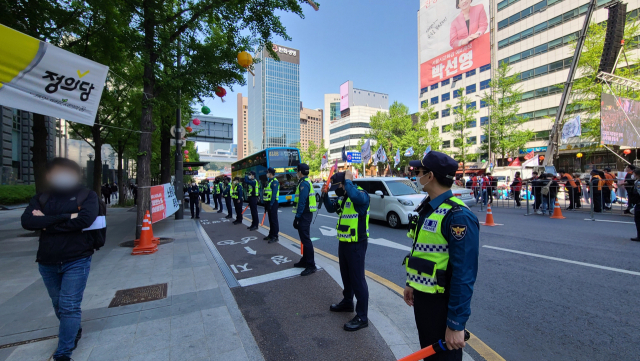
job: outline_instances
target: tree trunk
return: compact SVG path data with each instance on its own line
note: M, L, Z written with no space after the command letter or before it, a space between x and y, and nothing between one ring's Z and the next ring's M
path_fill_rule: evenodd
M125 206L126 201L124 196L125 194L125 190L126 186L124 182L123 157L124 147L121 140L119 140L118 143L117 153L118 161L117 180L118 178L118 202L120 206Z
M34 180L36 188L36 192L44 192L46 185L46 174L47 152L46 146L48 135L48 129L46 128L45 115L33 113L33 123L32 127L33 139L33 147L31 147L32 157L32 162L34 174Z
M160 162L161 164L161 177L160 184L171 183L171 159L172 155L171 150L171 135L170 130L171 126L170 117L164 117L162 121L161 136L161 146L160 144L161 158Z
M102 142L100 125L99 121L96 116L96 123L92 126L91 130L94 143L95 158L93 173L93 182L92 186L93 190L97 193L98 197L101 197L102 173L102 161L101 152Z

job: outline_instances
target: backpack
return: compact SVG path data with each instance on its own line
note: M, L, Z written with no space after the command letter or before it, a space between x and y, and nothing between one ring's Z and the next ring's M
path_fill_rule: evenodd
M550 192L550 186L553 181L554 180L550 180L541 190L541 194L545 196L549 194Z
M86 235L88 240L92 243L94 250L98 250L105 245L106 239L106 223L105 219L107 208L105 203L102 198L98 198L99 208L98 216L94 222L90 227L83 230ZM78 208L80 210L82 205L91 191L87 188L83 188L76 197ZM42 209L43 209L50 195L47 193L42 193L39 197L39 202Z

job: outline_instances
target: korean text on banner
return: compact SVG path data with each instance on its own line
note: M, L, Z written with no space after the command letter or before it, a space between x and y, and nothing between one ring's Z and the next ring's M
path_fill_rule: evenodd
M472 70L490 63L490 37L488 17L489 0L462 1L430 0L421 0L419 15L420 71L421 89L431 85Z
M88 125L93 125L108 72L108 67L97 63L26 35L0 24L0 95L0 104L8 105L12 107Z
M371 158L371 150L370 139L366 139L368 140L362 145L361 150L362 158L365 164L367 164Z
M179 209L179 204L174 191L174 187L170 184L159 185L151 187L151 211L152 223L155 223L168 217L175 213Z

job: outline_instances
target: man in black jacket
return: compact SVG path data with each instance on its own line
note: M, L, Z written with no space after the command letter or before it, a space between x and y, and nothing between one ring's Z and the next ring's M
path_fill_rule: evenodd
M626 176L625 174L625 183L624 187L627 194L628 204L627 202L627 207L624 212L624 214L631 214L630 209L634 207L638 200L637 194L634 194L634 187L635 179L632 177L636 167L630 164L625 167Z
M65 158L55 158L47 164L47 179L50 190L45 194L38 194L32 198L21 219L23 228L40 231L39 244L36 261L39 265L39 270L52 302L55 313L60 322L59 327L58 346L53 356L55 361L69 361L72 352L76 347L82 333L81 324L81 305L84 291L89 274L92 255L94 251L92 242L88 242L83 229L91 227L98 216L99 202L96 192L90 191L81 205L77 198L81 192L87 194L80 184L82 171L78 164Z
M190 208L191 218L199 218L200 208L200 189L194 180L188 190L189 197L190 203Z

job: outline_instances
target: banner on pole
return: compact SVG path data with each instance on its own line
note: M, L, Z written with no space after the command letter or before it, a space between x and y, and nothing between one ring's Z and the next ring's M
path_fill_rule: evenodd
M0 103L15 108L59 118L93 126L108 72L108 67L36 39L0 24L0 91Z
M371 153L370 139L367 139L366 141L361 148L361 154L365 164L368 163L371 158L372 154Z
M155 223L168 217L175 213L179 207L179 203L175 194L173 185L169 184L164 184L156 186L152 186L150 191L151 201L151 213L152 223Z

